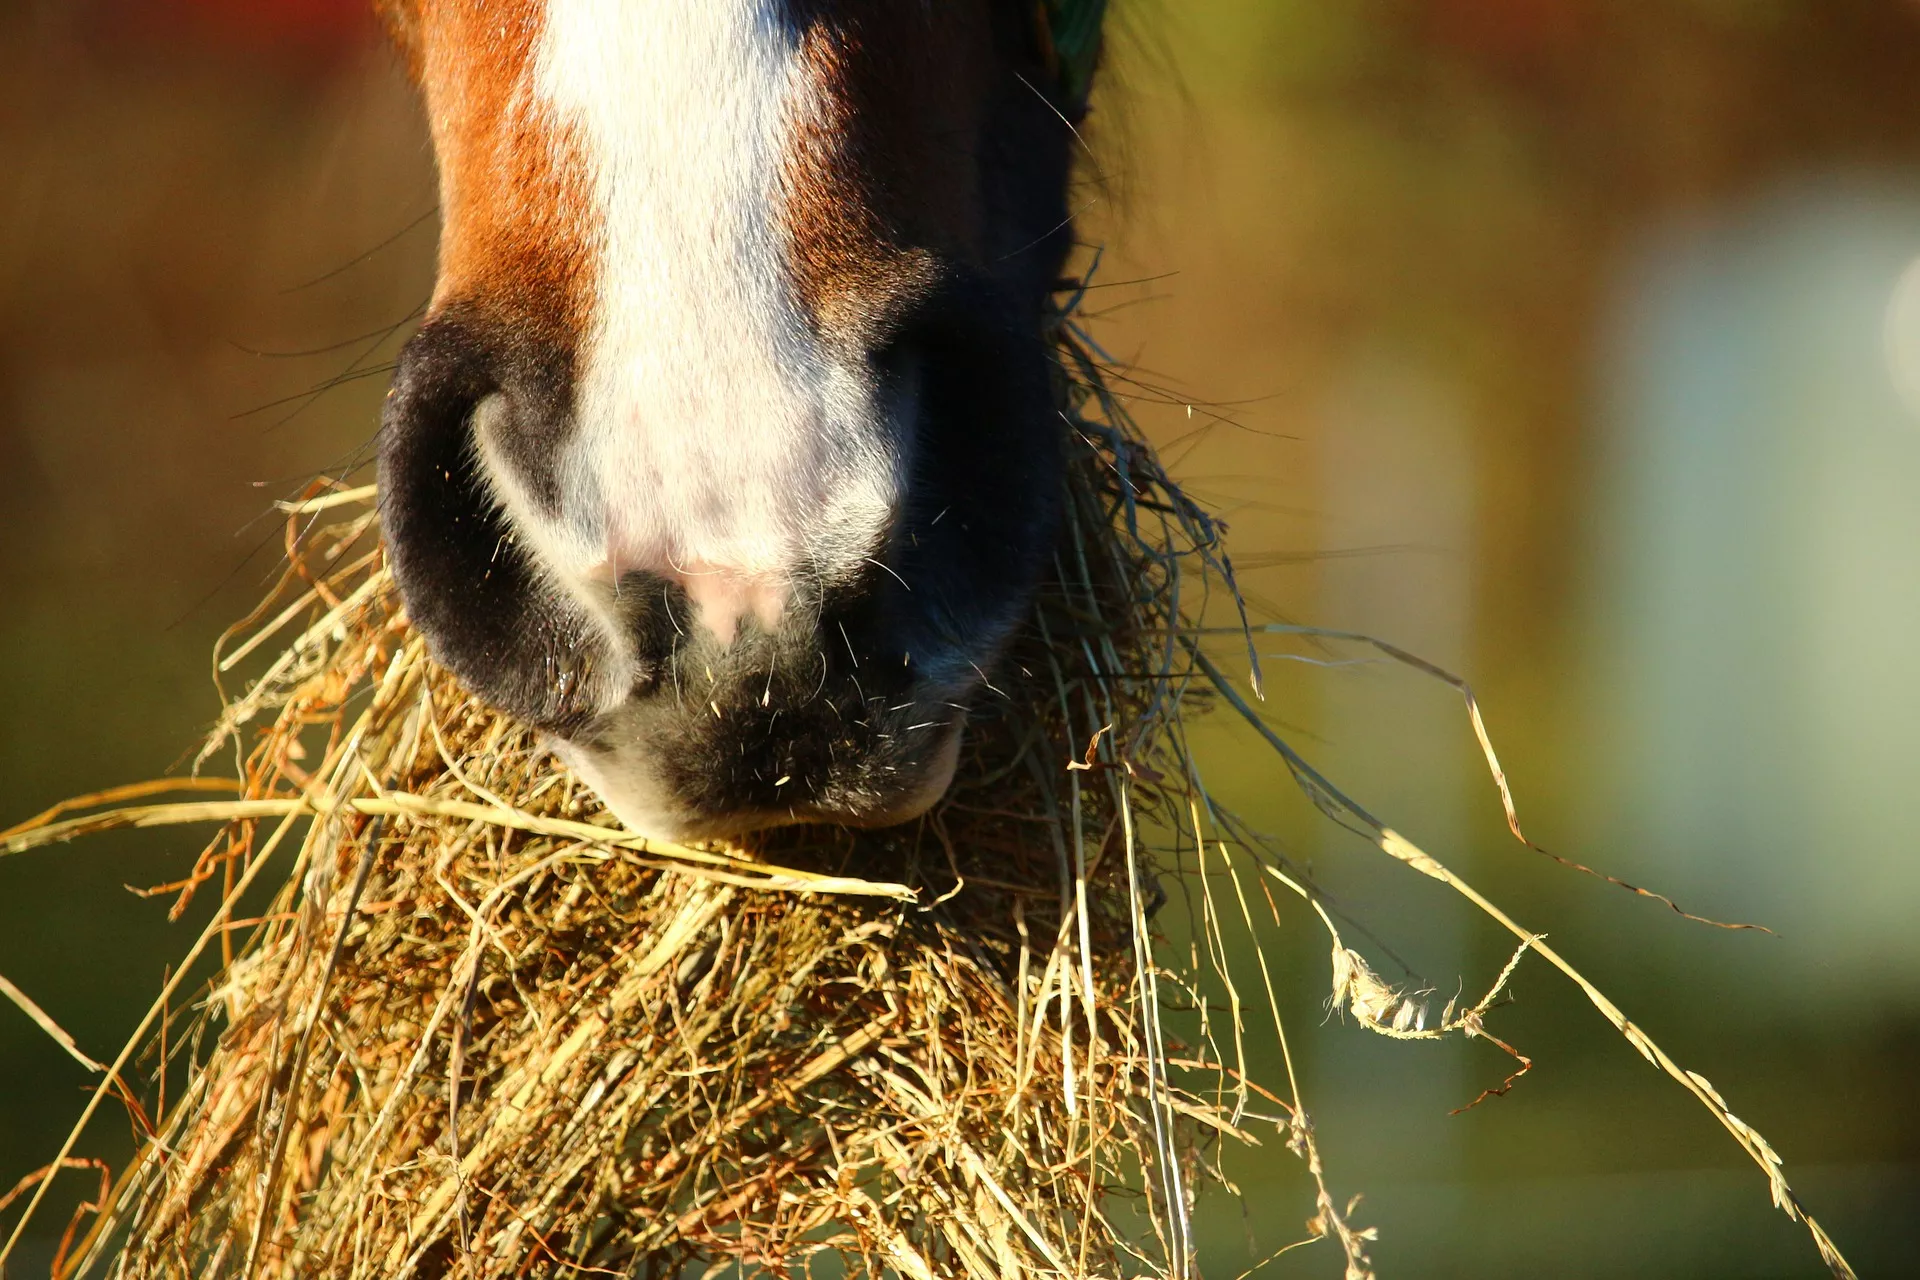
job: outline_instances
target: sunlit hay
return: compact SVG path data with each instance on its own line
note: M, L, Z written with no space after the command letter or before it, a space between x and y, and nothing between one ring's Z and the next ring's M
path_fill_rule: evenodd
M984 1277L1189 1273L1188 1214L1204 1136L1246 1135L1219 1101L1170 1079L1146 959L1154 878L1124 805L1160 806L1162 781L1188 772L1165 729L1181 698L1161 676L1179 657L1178 561L1212 534L1135 437L1081 409L1088 390L1063 373L1063 401L1075 410L1069 527L1032 620L981 696L953 792L925 821L882 833L799 827L736 848L686 848L626 835L531 733L463 694L408 626L377 547L372 491L330 492L288 507L290 568L277 593L222 643L217 669L258 672L228 707L201 760L236 759L244 799L96 814L58 835L118 822L235 816L177 892L223 892L222 919L249 882L279 884L244 930L217 921L204 943L234 948L192 1017L164 1013L144 1039L149 1051L193 1054L188 1082L74 1254L72 1275L356 1277L681 1274L690 1263L787 1272L834 1254L851 1273Z
M1317 773L1252 707L1259 667L1216 525L1171 483L1102 380L1108 362L1068 318L1054 329L1073 450L1067 521L1052 579L977 708L953 793L925 820L888 833L795 828L737 848L684 848L624 833L531 734L462 694L406 625L378 550L371 489L321 493L287 507L288 569L276 592L216 652L217 676L254 672L223 714L201 763L232 755L240 799L151 802L162 783L85 796L0 834L0 856L115 826L226 823L173 895L218 892L221 902L51 1161L0 1201L28 1200L0 1249L3 1266L59 1171L91 1168L74 1146L104 1100L118 1098L150 1139L113 1187L69 1226L54 1274L192 1278L814 1274L995 1277L1194 1274L1189 1215L1200 1182L1219 1179L1218 1143L1277 1139L1306 1163L1315 1205L1303 1240L1340 1249L1348 1280L1369 1280L1372 1232L1335 1198L1297 1080L1268 955L1277 888L1305 900L1332 942L1332 1008L1365 1030L1401 1039L1484 1037L1518 1064L1487 1096L1506 1093L1532 1062L1488 1029L1488 1011L1527 954L1560 968L1646 1058L1696 1095L1767 1174L1777 1206L1804 1219L1772 1149L1549 946ZM1515 936L1519 947L1472 1007L1394 986L1347 944L1311 881L1213 800L1185 746L1181 710L1215 702L1248 721L1319 808L1412 870L1447 884ZM1197 904L1198 973L1155 958L1153 908L1174 875ZM1369 644L1460 689L1517 838L1525 841L1477 706L1459 679L1369 638L1273 624L1257 629ZM1257 975L1286 1078L1269 1088L1250 1078L1243 991ZM1196 1011L1195 1044L1169 1041L1159 1011L1179 1000ZM1252 669L1237 683L1208 644L1218 634ZM30 1000L21 1005L81 1062L101 1070ZM1818 1224L1804 1220L1835 1275L1853 1274ZM218 976L191 1001L186 986L218 948ZM136 1053L149 1085L128 1086Z

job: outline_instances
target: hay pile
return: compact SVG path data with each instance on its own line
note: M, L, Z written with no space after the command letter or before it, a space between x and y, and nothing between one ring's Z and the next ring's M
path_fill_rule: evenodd
M287 576L215 658L224 673L298 634L229 705L201 760L234 755L244 799L128 810L66 824L229 817L181 893L217 884L225 921L251 883L279 882L185 1027L158 1018L149 1049L193 1056L190 1080L63 1269L119 1276L371 1277L688 1274L689 1264L792 1270L836 1254L850 1273L990 1277L1185 1272L1201 1134L1249 1137L1217 1101L1169 1081L1145 936L1156 874L1137 838L1135 811L1164 807L1161 780L1186 778L1169 737L1180 559L1212 552L1213 526L1173 489L1141 443L1086 409L1087 383L1071 383L1077 426L1068 536L1030 625L982 700L953 792L925 821L882 833L800 828L729 849L680 847L627 835L526 730L464 695L410 631L380 553L371 490L332 492L289 506Z
M149 1137L131 1165L72 1221L55 1277L340 1278L891 1274L914 1279L1194 1275L1189 1213L1221 1141L1279 1140L1304 1161L1316 1192L1305 1239L1339 1249L1348 1280L1369 1280L1368 1240L1336 1205L1297 1085L1266 959L1255 955L1289 1081L1279 1097L1248 1079L1228 930L1256 931L1244 873L1305 898L1331 938L1332 1006L1366 1029L1398 1038L1480 1035L1528 1062L1487 1030L1488 1007L1526 953L1561 968L1636 1048L1699 1098L1766 1172L1777 1205L1803 1217L1771 1148L1541 940L1343 794L1267 726L1204 648L1209 592L1238 607L1216 526L1171 483L1103 386L1099 351L1065 318L1056 329L1062 403L1075 429L1068 521L1052 579L976 714L953 792L923 821L883 833L800 827L739 847L678 847L625 833L528 732L462 694L407 625L378 547L371 489L325 491L287 506L288 569L275 594L223 641L215 668L256 672L227 707L201 761L233 756L241 798L140 803L173 782L102 792L0 833L0 856L109 827L214 821L225 825L174 893L220 892L218 910L114 1063L93 1064L36 1008L50 1034L105 1076L61 1153L0 1203L30 1195L0 1252L3 1265L76 1143L104 1100L117 1097ZM1184 747L1179 714L1197 701L1221 701L1261 733L1316 804L1405 865L1469 897L1521 944L1483 1001L1434 1016L1345 945L1313 886L1213 803ZM1211 977L1154 961L1160 875L1188 875ZM1175 996L1198 1010L1198 1044L1171 1044L1159 1013ZM1853 1274L1817 1224L1806 1222L1835 1275ZM182 998L218 948L217 974L196 1000ZM1152 853L1146 830L1177 833L1179 854ZM1504 798L1504 783L1469 694L1468 706Z

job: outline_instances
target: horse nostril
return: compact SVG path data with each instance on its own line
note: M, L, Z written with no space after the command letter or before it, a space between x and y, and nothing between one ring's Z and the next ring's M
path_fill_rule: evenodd
M485 700L537 726L559 733L576 732L632 681L622 656L608 646L603 628L571 598L551 591L500 509L475 457L473 418L480 407L496 395L505 370L482 333L456 318L440 317L422 329L404 349L383 414L379 442L380 516L390 564L412 620L436 659Z

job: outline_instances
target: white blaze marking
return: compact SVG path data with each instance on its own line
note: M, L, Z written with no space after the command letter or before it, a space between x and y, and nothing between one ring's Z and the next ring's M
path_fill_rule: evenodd
M900 490L900 464L880 427L875 393L864 374L836 363L809 328L793 291L783 229L782 163L795 122L818 117L818 99L772 0L550 0L533 78L537 103L570 128L589 169L596 287L579 354L576 430L559 465L563 519L539 518L508 479L501 494L555 576L576 586L634 570L649 570L685 584L704 624L727 642L742 618L776 621L800 569L844 572L870 551Z

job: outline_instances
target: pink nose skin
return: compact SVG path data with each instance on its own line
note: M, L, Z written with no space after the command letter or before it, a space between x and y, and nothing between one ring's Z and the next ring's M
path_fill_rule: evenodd
M720 567L698 560L685 564L653 564L612 557L588 570L588 578L616 587L627 572L644 571L655 577L682 587L693 609L692 624L710 632L724 648L731 645L743 619L751 616L765 633L776 629L785 611L790 591L785 581L775 575Z
M723 647L731 645L741 621L751 615L763 631L771 634L784 614L788 593L785 583L769 575L740 572L696 562L662 575L682 586L695 612L695 623L712 633Z

